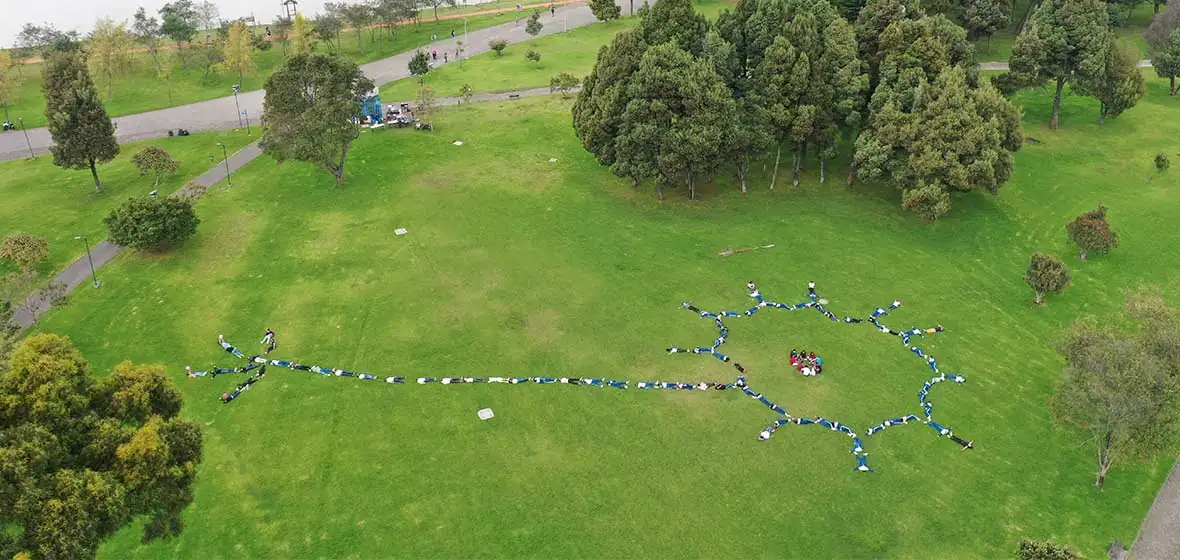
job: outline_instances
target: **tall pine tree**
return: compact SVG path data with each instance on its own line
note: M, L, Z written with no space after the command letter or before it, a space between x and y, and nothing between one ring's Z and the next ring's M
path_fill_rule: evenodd
M96 164L110 162L119 152L119 146L114 135L115 128L106 111L89 73L83 53L76 51L55 53L44 68L42 87L46 102L47 126L55 143L50 148L54 164L60 167L72 169L90 168L97 191L101 191L101 183L96 168Z

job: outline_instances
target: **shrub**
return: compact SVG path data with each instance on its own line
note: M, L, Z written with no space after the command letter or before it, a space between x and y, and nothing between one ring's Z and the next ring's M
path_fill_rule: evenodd
M1017 556L1018 560L1076 560L1080 557L1075 551L1067 547L1057 545L1047 542L1028 540L1030 539L1021 539Z
M162 250L179 244L195 233L199 220L190 201L173 198L160 198L141 197L130 199L113 211L105 220L109 233L110 241L114 244L143 251Z
M508 45L508 41L503 39L494 39L489 42L489 47L495 52L497 56L502 56L504 51Z
M0 259L12 261L21 270L32 269L47 259L49 255L49 246L47 241L41 237L27 232L18 232L8 235L0 244Z
M1106 219L1107 207L1100 205L1094 210L1084 213L1066 225L1068 236L1080 247L1080 260L1087 260L1089 253L1104 254L1119 246L1118 234L1112 231Z
M1161 173L1167 170L1170 166L1170 159L1165 153L1160 152L1155 155L1154 160L1154 164L1156 169Z
M470 103L474 92L472 86L469 84L464 84L460 89L459 94L462 99L462 103Z
M1055 256L1039 252L1033 254L1024 279L1034 291L1035 295L1034 303L1038 305L1043 304L1045 293L1059 293L1067 287L1070 282L1070 275L1067 268L1063 262Z
M525 58L535 63L539 63L541 59L541 54L531 49L526 52Z

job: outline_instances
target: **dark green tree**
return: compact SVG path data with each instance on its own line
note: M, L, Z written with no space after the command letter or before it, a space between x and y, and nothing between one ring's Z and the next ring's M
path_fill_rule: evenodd
M1018 560L1079 560L1080 556L1073 550L1065 546L1053 544L1047 541L1036 541L1028 539L1021 539L1017 555Z
M1096 209L1083 213L1065 226L1071 240L1080 247L1080 260L1087 260L1090 253L1105 254L1119 245L1118 234L1112 230L1106 218L1108 208L1100 204Z
M711 30L706 37L705 55L734 97L737 122L729 141L730 153L725 156L726 160L733 162L742 193L747 192L749 167L750 160L761 155L773 142L772 131L767 120L765 109L748 90L749 82L743 60L738 57L736 49L715 30Z
M606 22L613 19L617 19L621 17L621 8L615 2L615 0L588 0L588 5L591 11L597 20Z
M529 49L525 54L525 58L530 61L534 63L539 63L541 59L541 54L533 49Z
M1049 293L1060 293L1071 283L1071 277L1065 264L1055 256L1041 252L1033 253L1024 279L1033 290L1035 294L1034 304L1039 305L1044 304L1044 296Z
M1103 70L1110 35L1105 4L1102 0L1044 0L1034 11L1025 28L1017 38L1010 61L1010 76L1005 79L1015 86L1041 86L1047 81L1054 81L1055 92L1049 127L1058 129L1061 98L1065 85L1097 81Z
M1169 78L1170 95L1176 95L1176 76L1180 74L1180 10L1168 10L1155 16L1144 34L1148 45L1151 62L1157 76Z
M541 32L543 25L540 21L540 11L534 10L526 24L526 33L534 37L536 37Z
M638 70L631 76L626 93L629 100L620 127L615 165L620 176L655 177L661 198L663 187L683 184L688 187L690 199L696 199L696 184L721 166L736 117L734 99L709 60L697 59L671 41L651 48L644 54Z
M880 44L880 37L890 25L898 21L920 19L925 16L917 0L869 0L860 12L855 24L855 32L857 39L859 56L868 66L870 95L875 92L879 79L880 66L887 54Z
M351 143L359 136L361 111L360 99L374 88L373 82L363 74L355 63L336 57L318 53L293 56L266 80L261 146L265 152L280 162L288 160L306 161L332 174L338 184L343 184L346 159Z
M785 36L779 35L765 52L761 62L753 71L752 86L753 96L764 110L776 148L774 170L771 178L770 189L774 190L783 144L787 145L795 156L796 166L796 185L799 154L803 143L813 133L817 109L814 105L808 104L807 89L810 72L810 64L807 54L794 47Z
M429 57L423 50L419 49L415 53L410 60L408 65L410 73L418 78L421 87L424 85L425 76L429 73L430 69L429 61Z
M168 37L174 41L177 47L177 54L182 63L182 67L187 67L184 47L189 44L197 32L197 13L191 0L175 0L164 5L159 11L161 18L160 30L163 35Z
M574 129L583 147L592 154L601 165L607 166L620 177L630 178L633 185L652 174L648 170L630 167L630 161L617 165L618 141L624 112L629 101L626 92L631 79L648 47L640 30L632 28L617 33L610 44L600 48L593 69L585 79L572 109Z
M1058 348L1067 366L1050 402L1055 419L1062 424L1087 430L1094 440L1098 465L1095 485L1101 489L1115 460L1149 458L1172 449L1180 426L1177 403L1180 360L1176 339L1180 332L1175 310L1167 305L1153 290L1145 289L1128 298L1125 309L1127 318L1138 327L1132 331L1117 330L1090 317L1077 321Z
M1112 39L1106 45L1102 71L1090 80L1079 82L1075 91L1097 98L1100 103L1100 124L1104 124L1107 118L1116 118L1125 111L1133 107L1145 93L1144 75L1138 70L1139 54L1138 49Z
M90 168L97 191L101 191L101 183L98 176L96 164L110 162L119 152L119 146L114 134L114 126L91 79L84 57L80 52L63 52L52 55L43 72L42 90L46 100L47 127L55 143L50 148L54 164L60 167L72 169Z
M661 0L654 3L644 15L640 25L646 43L655 46L671 41L695 57L703 56L705 36L709 28L708 20L702 15L696 12L690 0Z
M196 214L191 201L168 197L162 198L146 197L130 198L113 211L105 220L111 242L117 245L143 251L159 251L177 246L194 234L200 221Z
M124 362L110 376L92 377L88 363L66 338L51 334L36 334L17 346L0 378L0 506L0 522L8 529L0 535L0 553L5 557L56 558L93 558L100 543L139 516L147 517L144 540L177 535L184 529L180 513L192 500L192 485L202 456L201 431L197 423L180 419L181 397L159 366L137 366Z

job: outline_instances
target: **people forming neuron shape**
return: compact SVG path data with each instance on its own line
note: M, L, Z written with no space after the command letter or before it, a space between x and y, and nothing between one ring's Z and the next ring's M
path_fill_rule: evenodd
M867 318L845 316L842 320L826 308L827 300L821 299L816 290L815 282L808 282L807 301L792 305L770 301L762 293L752 279L746 285L749 297L757 304L741 313L730 311L710 311L699 308L690 302L683 302L682 307L714 321L719 330L719 336L711 347L698 346L687 349L676 346L669 347L667 351L672 354L682 353L711 354L716 356L716 349L727 341L729 330L723 319L731 317L750 317L763 308L794 310L813 308L830 321L847 324L869 323L880 332L901 338L903 345L921 359L937 376L925 384L917 395L925 416L925 423L933 422L933 405L927 398L933 384L949 379L959 383L965 382L962 375L941 373L935 358L911 343L911 337L921 337L943 332L942 324L929 328L915 328L897 332L880 322L903 304L898 298L887 306L875 308ZM860 471L869 472L861 440L850 427L821 417L813 419L795 418L793 422L800 425L817 424L854 437L853 454L857 456ZM823 358L812 352L791 350L788 363L808 378L822 372ZM922 421L918 416L911 414L887 420L867 430L865 435L872 435L890 426ZM753 392L745 383L746 369L736 362L732 362L740 375L734 385L765 404L769 402L762 394ZM776 404L772 409L784 419L759 433L759 440L768 440L780 426L793 420ZM971 441L955 439L966 450L974 447ZM958 438L952 434L944 436ZM728 362L728 356L721 355Z

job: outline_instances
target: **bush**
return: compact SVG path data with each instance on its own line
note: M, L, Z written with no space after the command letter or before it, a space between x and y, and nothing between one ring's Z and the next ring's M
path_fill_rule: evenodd
M541 54L531 49L526 52L525 58L535 63L539 63L541 59Z
M568 97L568 92L579 86L580 80L576 77L568 73L561 73L551 78L550 87L551 93L560 92L563 98Z
M160 198L141 197L130 199L111 213L105 220L109 233L110 241L117 245L144 251L162 250L178 245L195 233L199 220L190 201L171 198Z
M1080 557L1075 551L1067 547L1057 545L1047 542L1035 541L1027 539L1021 539L1017 556L1019 560L1076 560Z
M495 52L497 56L502 56L504 51L508 45L508 41L501 39L494 39L489 42L489 47Z
M1094 210L1084 213L1066 225L1067 232L1071 240L1079 246L1081 260L1087 260L1089 253L1105 254L1114 248L1118 247L1119 241L1117 233L1112 230L1106 218L1107 208L1101 205Z
M1034 290L1035 296L1034 303L1038 305L1043 304L1045 293L1059 293L1067 287L1071 280L1069 272L1065 264L1055 256L1038 252L1032 255L1025 277L1026 282Z
M1160 152L1155 155L1154 160L1154 164L1156 169L1161 173L1167 170L1170 166L1170 159L1165 153Z
M470 103L474 92L472 86L469 84L465 84L460 88L459 95L462 99L462 103Z
M0 244L0 259L12 261L21 270L32 269L47 259L49 255L49 246L47 241L43 238L30 233L18 232L8 235Z

